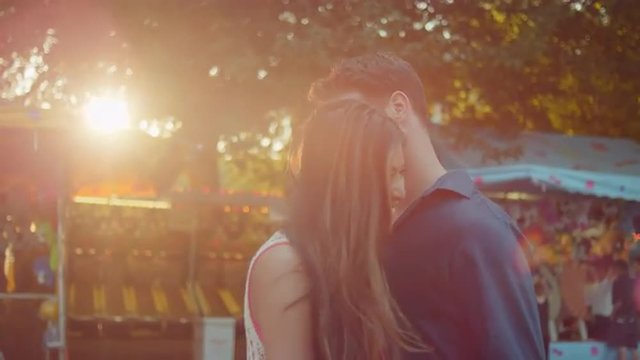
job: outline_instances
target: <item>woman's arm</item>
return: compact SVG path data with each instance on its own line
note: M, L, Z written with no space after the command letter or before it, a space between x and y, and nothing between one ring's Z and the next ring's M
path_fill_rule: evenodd
M309 291L308 279L302 268L299 257L293 248L286 243L268 250L257 259L252 269L250 285L251 289L249 301L255 325L261 337L267 360L310 360L314 358L313 351L310 302L307 296Z

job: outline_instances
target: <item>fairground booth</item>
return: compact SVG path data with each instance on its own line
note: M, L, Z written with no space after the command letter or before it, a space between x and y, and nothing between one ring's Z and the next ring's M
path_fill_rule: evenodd
M64 125L59 114L3 108L0 115L0 261L3 265L0 283L0 354L62 359L68 356L68 343L75 338L182 339L193 344L183 355L211 359L232 359L236 350L236 333L242 334L241 319L247 258L274 229L275 211L283 194L270 192L237 192L221 186L205 170L216 166L195 156L199 149L145 134L132 132L108 138Z
M438 154L448 169L462 168L467 169L477 185L490 197L501 204L517 222L533 250L532 262L539 280L545 283L550 301L550 320L548 325L552 340L551 359L614 359L616 355L601 342L593 340L595 331L592 327L589 311L589 285L593 280L593 265L604 259L620 258L632 261L639 256L640 225L640 144L630 140L525 132L509 137L499 136L495 131L479 129L473 130L473 138L482 140L484 149L459 143L459 138L450 136L447 129L436 127L431 130Z

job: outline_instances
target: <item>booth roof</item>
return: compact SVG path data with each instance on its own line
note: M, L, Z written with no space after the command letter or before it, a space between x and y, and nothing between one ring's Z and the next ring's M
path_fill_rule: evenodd
M528 180L541 188L560 189L566 192L636 201L640 201L640 144L631 140L584 136L569 136L557 134L530 132L524 132L512 137L499 136L497 132L489 129L473 129L474 136L480 137L494 148L501 149L512 147L520 147L522 151L519 157L499 160L484 159L483 150L473 146L457 146L453 137L447 134L446 128L437 126L430 129L431 135L439 157L448 169L466 169L478 184L495 187L501 184L511 184L515 181Z

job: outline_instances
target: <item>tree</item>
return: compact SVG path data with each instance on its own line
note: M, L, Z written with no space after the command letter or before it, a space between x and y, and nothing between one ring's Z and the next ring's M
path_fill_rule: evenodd
M206 161L216 161L216 141L221 134L243 131L262 131L269 122L268 111L283 110L298 121L308 109L305 97L310 82L327 73L331 64L338 58L380 49L394 51L414 64L423 78L429 103L438 104L445 122L498 127L507 134L522 129L557 131L563 133L629 137L640 140L639 102L640 84L637 63L640 53L640 10L633 0L495 0L473 1L451 0L384 0L372 1L266 0L259 2L222 0L149 2L121 0L99 1L59 0L5 0L0 3L0 66L4 99L48 106L81 103L85 94L104 87L125 86L139 119L173 116L185 124L176 143L201 145ZM24 76L27 67L13 66L14 53L33 58L33 44L42 44L35 55L42 55L40 76L26 91L5 95L18 75ZM186 145L175 145L165 152L177 162L193 148ZM472 132L461 132L456 135L472 143ZM45 93L57 85L58 90Z
M221 173L221 183L225 188L235 191L258 191L265 195L282 195L285 189L289 160L288 154L291 148L292 120L290 116L277 112L272 112L269 116L273 119L266 133L243 132L222 137L218 144L218 150L223 157L220 163Z

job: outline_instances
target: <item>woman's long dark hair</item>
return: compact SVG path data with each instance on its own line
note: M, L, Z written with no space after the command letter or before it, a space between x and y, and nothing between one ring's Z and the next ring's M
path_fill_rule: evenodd
M401 148L401 133L392 120L383 113L362 102L354 100L344 100L319 107L308 120L304 128L302 142L298 151L295 179L291 191L289 220L286 228L287 236L302 258L304 269L310 280L309 294L311 305L316 353L320 359L359 360L399 359L401 349L420 350L426 349L412 332L391 296L379 257L380 243L388 238L392 223L387 168L392 150Z

